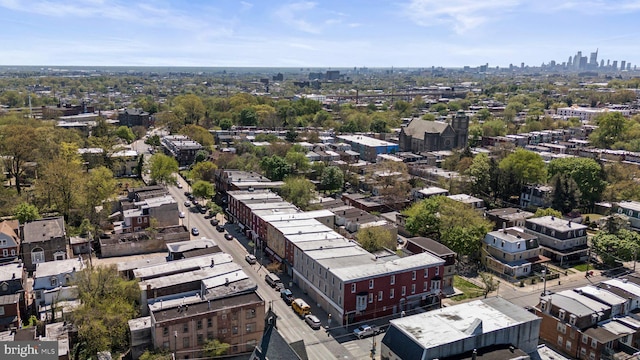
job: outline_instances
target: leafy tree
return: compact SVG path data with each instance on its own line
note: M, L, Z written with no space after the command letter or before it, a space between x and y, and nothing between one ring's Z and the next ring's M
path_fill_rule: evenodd
M29 203L23 202L16 206L14 210L14 215L18 221L22 224L36 220L41 217L37 207Z
M95 208L100 205L106 200L113 195L116 189L116 181L111 170L103 166L100 166L90 171L86 180L84 183L84 198L91 224L97 225L95 215Z
M619 233L623 229L629 230L629 220L626 216L619 214L611 214L606 220L603 227L603 230L611 234L615 234Z
M256 113L252 108L248 107L241 110L238 117L238 124L242 126L256 126L258 123L258 121Z
M166 111L155 114L157 126L166 128L171 134L177 133L184 125L184 120L179 117L177 112L167 111ZM159 141L156 146L160 145Z
M289 142L295 142L297 139L299 134L295 131L295 130L292 129L288 130L285 136L285 139Z
M566 214L579 207L581 194L575 181L567 174L558 173L550 180L553 187L552 203L552 207L560 210L561 213Z
M631 122L625 118L620 112L609 112L595 118L595 120L598 127L590 136L590 140L594 146L602 148L610 148L616 142L620 140L623 134L627 131L631 124Z
M536 217L553 216L557 218L562 218L562 216L563 216L561 212L552 208L538 208L533 216Z
M213 182L215 175L215 171L217 167L213 162L209 161L201 161L203 162L198 162L191 168L190 173L190 177L195 180L204 180L209 182Z
M145 144L152 146L161 146L160 138L159 135L153 134L155 135L149 136L145 141L144 140Z
M139 360L173 360L173 354L169 353L157 353L146 350L139 358Z
M627 261L636 260L640 247L640 235L636 232L625 229L621 229L614 233L610 233L607 231L599 231L591 240L592 244L592 248L606 264L612 265L618 260Z
M260 167L264 172L267 178L273 181L279 181L283 180L286 176L290 174L292 170L290 165L285 161L285 159L277 155L273 155L269 157L265 157L260 160Z
M153 181L157 183L168 184L176 184L176 179L174 173L178 173L178 165L177 161L173 158L166 155L159 153L157 153L150 157L149 165L150 171L150 176Z
M491 192L491 165L489 156L484 153L480 153L474 157L470 166L466 172L472 179L472 193L479 195L489 195Z
M222 130L226 130L230 129L233 125L233 121L231 119L227 118L224 118L220 120L218 124Z
M188 95L178 96L173 102L177 105L174 109L176 113L180 115L186 124L198 124L205 114L205 107L201 99L197 96L193 94L186 94Z
M549 168L548 172L550 177L560 174L566 174L574 180L578 187L585 205L589 207L599 201L603 192L607 185L605 181L600 165L593 159L576 157L574 158L560 158L552 160L549 164Z
M284 200L290 202L303 210L309 210L311 201L316 198L316 194L314 190L314 185L307 178L290 176L285 179L284 184L280 190L280 194Z
M538 184L546 182L546 166L541 156L537 153L519 148L502 160L499 164L500 169L509 173L513 174L519 185L530 184Z
M208 203L207 201L207 207L209 210L209 212L210 214L215 216L215 215L223 212L223 209L213 201L209 201Z
M210 146L214 145L214 139L212 134L206 129L198 125L190 124L180 129L179 133L187 136L191 139L197 142L206 148L210 147Z
M226 354L230 346L230 344L222 342L216 338L212 340L207 340L204 344L202 350L206 356L217 357L221 356Z
M502 136L506 135L507 131L507 125L504 121L497 119L489 120L482 124L482 128L483 136L491 137L492 136Z
M356 239L361 246L368 252L375 252L385 248L390 249L395 249L396 245L396 240L394 239L392 234L389 230L379 226L373 226L359 229L356 235Z
M390 130L388 126L386 121L383 119L378 118L378 119L373 120L370 128L372 132L379 133L386 133L390 132Z
M321 182L321 186L323 190L327 190L331 191L334 190L338 190L342 188L344 184L344 172L339 168L335 166L329 166L322 169Z
M83 180L82 173L81 161L77 151L77 146L71 146L71 145L67 148L63 147L60 154L50 162L45 164L40 172L40 177L36 183L37 191L41 196L54 204L56 209L68 220L71 211L79 201L81 195L78 189L82 189Z
M136 137L132 130L129 127L125 126L119 126L115 132L115 135L121 139L125 140L126 142L130 144L134 141Z
M492 223L484 219L482 215L467 205L443 196L437 196L416 203L403 212L407 217L406 229L414 235L434 238L460 255L477 255L480 249L482 239L493 227Z
M290 150L286 155L285 160L289 165L291 169L292 173L299 174L303 173L309 170L310 165L309 160L304 153L299 152Z
M493 276L487 273L481 272L480 275L481 280L484 285L483 294L484 292L484 298L486 299L489 293L496 291L496 290L499 285L499 279L498 281L493 278Z
M128 328L128 321L138 316L138 304L140 297L140 292L137 281L129 281L120 277L115 266L102 266L83 270L77 272L74 283L77 287L79 298L82 304L71 314L71 320L78 330L78 337L81 344L80 348L76 349L80 359L88 359L94 357L96 353L101 351L122 352L126 351L129 345Z
M22 189L22 183L25 171L25 162L33 161L35 157L34 150L37 145L35 141L35 134L34 130L31 126L23 125L6 125L0 131L0 152L4 155L3 159L9 176L14 178L16 191L20 194Z
M203 198L207 199L211 198L214 194L214 187L212 183L202 180L197 180L192 186L192 191L194 196L199 198Z

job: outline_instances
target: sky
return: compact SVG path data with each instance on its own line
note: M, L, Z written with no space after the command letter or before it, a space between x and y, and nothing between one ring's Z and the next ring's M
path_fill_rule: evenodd
M526 64L536 66L554 60L561 63L580 50L585 57L598 48L599 59L624 60L635 65L640 59L640 46L636 45L640 34L640 0L333 0L329 1L233 0L127 0L0 0L0 65L172 66L275 67L445 67L476 66L488 63L490 67Z

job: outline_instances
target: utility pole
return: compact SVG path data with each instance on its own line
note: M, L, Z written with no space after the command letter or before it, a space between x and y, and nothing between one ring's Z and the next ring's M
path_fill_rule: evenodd
M376 335L374 334L372 338L372 346L370 354L371 359L375 359L376 349Z
M546 283L547 267L545 263L545 269L542 270L543 278L543 291L542 296L546 296Z

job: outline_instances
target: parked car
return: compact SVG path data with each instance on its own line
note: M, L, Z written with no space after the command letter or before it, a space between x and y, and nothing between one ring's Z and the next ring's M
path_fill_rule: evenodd
M177 184L177 188L181 189L182 187L183 189L183 186L179 181Z
M294 299L294 297L291 291L292 290L286 289L288 288L284 288L280 290L281 297L285 302L287 305L291 305L291 304Z
M365 325L361 325L353 331L354 335L360 339L364 338L369 336L376 335L382 332L381 328L377 326Z
M181 211L179 213L179 218L185 218L185 212Z
M224 225L219 224L217 225L216 226L216 230L219 232L224 232L225 230L223 226Z
M191 192L187 191L186 192L185 190L184 195L187 197L191 196Z
M210 220L210 224L214 226L217 226L219 223L220 222L216 219L214 218Z
M199 204L198 200L194 199L192 199L193 204L197 206Z
M194 226L191 230L192 235L196 236L199 235L199 230L195 227Z
M207 211L206 207L199 205L197 205L198 211L202 214L206 214L207 212Z
M397 238L397 244L401 245L404 244L404 240L402 238L398 237Z
M321 323L319 319L314 315L313 314L309 314L304 316L305 321L312 329L316 330L320 329L321 325Z
M233 240L233 236L230 234L229 233L225 233L224 238L228 240Z
M189 201L185 201L184 204L185 207L189 207L191 206L191 202Z
M250 264L256 264L257 260L255 256L251 254L247 254L245 257L245 260Z

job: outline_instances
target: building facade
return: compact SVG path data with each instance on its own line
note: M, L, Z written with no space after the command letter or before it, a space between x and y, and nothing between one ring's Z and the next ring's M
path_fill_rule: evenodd
M458 112L453 118L450 124L442 122L422 120L418 118L412 120L407 126L402 128L399 137L399 145L401 151L416 152L450 150L458 148L464 148L468 145L469 125L469 117L463 112Z
M35 270L36 264L50 261L63 260L67 259L70 253L69 244L63 217L55 217L36 220L23 225L21 233L22 237L21 246L21 255L27 271L31 272Z
M561 264L585 261L588 255L587 234L586 230L587 226L551 216L543 216L545 217L531 218L526 220L524 232L536 236L541 247L543 255Z

